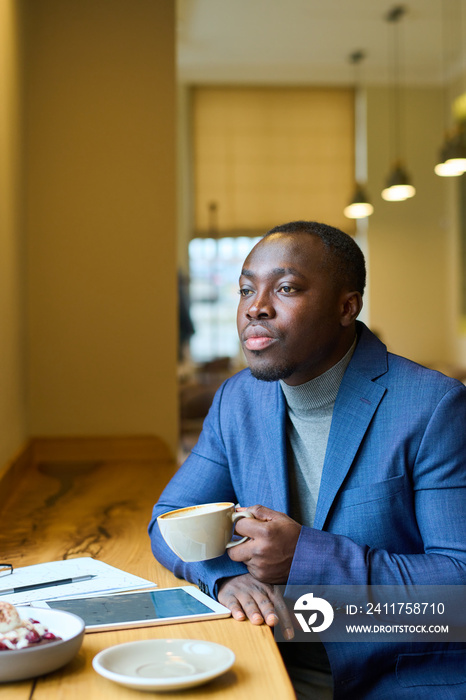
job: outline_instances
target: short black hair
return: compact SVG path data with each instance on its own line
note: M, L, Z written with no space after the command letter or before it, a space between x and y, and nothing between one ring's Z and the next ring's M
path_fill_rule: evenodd
M360 248L351 236L336 228L319 222L298 220L274 227L265 234L264 238L276 233L292 234L297 233L306 233L320 238L330 255L329 262L335 281L339 284L348 286L351 291L357 291L363 296L366 280L366 269L364 256Z

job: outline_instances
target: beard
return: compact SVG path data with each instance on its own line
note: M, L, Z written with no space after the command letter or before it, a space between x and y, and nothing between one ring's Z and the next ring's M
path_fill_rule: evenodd
M282 363L274 365L260 367L248 365L253 377L261 381L272 382L282 379L283 380L291 376L294 372L296 368L295 365ZM261 357L261 351L252 351L252 354L257 357Z

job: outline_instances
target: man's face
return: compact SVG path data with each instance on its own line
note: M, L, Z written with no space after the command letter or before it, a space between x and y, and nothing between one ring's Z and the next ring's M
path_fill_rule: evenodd
M338 362L347 350L348 325L341 322L347 294L335 282L332 278L324 244L318 237L306 233L290 234L277 233L267 237L257 244L246 259L240 278L240 299L237 316L237 326L242 347L252 373L256 378L272 382L282 378L290 385L301 384L321 374Z

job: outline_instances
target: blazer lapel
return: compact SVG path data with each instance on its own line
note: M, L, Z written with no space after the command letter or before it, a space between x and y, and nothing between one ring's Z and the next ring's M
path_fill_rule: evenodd
M262 414L264 418L262 425L262 442L265 455L267 473L262 476L267 480L269 489L269 503L263 503L274 510L285 513L289 513L289 492L287 458L286 415L286 403L280 386L278 382L269 385L273 392L264 391L262 397Z
M338 492L351 466L374 414L386 390L384 386L372 380L387 371L387 358L385 346L366 328L362 324L358 324L362 331L358 346L343 378L335 404L324 463L314 524L316 529L323 529L331 507Z

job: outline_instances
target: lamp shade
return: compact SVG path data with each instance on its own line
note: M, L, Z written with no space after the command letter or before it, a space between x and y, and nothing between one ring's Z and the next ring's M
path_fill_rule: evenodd
M398 162L394 166L390 172L387 180L386 187L382 192L382 198L387 201L403 201L414 196L416 191L409 178L402 164Z
M454 177L462 175L465 171L461 165L461 167L454 161L449 162L443 161L439 161L434 168L435 173L439 176L444 177Z
M348 218L355 219L364 218L371 215L374 210L372 204L371 205L362 185L357 184L351 202L344 210L344 215Z
M458 176L462 174L466 171L466 142L463 128L461 127L456 130L453 136L446 140L441 150L439 160L434 169L436 174L440 176Z

